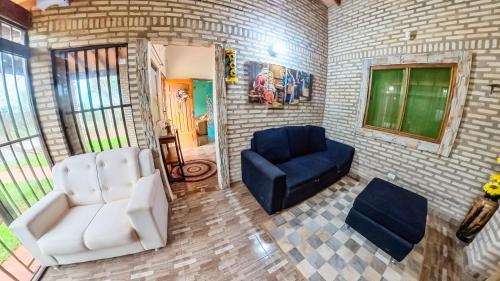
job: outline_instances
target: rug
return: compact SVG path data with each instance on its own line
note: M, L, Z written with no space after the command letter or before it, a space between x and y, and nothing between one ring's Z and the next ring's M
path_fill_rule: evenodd
M311 198L296 206L286 210L264 223L264 227L274 239L280 248L306 279L311 280L377 281L382 280L394 281L398 280L405 281L418 280L421 273L425 241L425 237L402 262L394 264L390 262L390 256L384 252L351 228L346 227L344 222L355 198L363 189L365 185L350 178L345 178Z
M195 160L186 161L183 167L185 178L185 182L196 182L201 181L207 179L217 173L217 166L215 162L208 160L203 159L199 159ZM181 177L181 173L180 169L177 165L172 171L173 178Z

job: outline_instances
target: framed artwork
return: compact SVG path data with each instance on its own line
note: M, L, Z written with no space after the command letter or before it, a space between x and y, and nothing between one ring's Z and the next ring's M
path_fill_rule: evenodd
M254 62L249 62L249 102L252 103L266 104L271 109L283 109L285 105L296 105L303 101L310 101L312 97L312 75L306 72L284 67L279 65Z

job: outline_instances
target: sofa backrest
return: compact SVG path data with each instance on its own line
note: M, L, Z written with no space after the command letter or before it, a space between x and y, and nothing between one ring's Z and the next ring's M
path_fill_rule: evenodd
M133 187L141 176L141 170L138 157L139 155L139 149L134 147L135 148L123 148L106 151L99 153L96 158L97 168L97 172L101 188L103 200L109 202L129 198L132 192Z
M141 177L145 177L151 175L155 172L155 168L154 163L152 152L150 149L142 149L144 150L140 150L138 157L139 157L139 163L141 171Z
M291 157L288 141L288 137L285 128L272 128L261 131L255 132L253 137L253 141L254 151L274 164L290 161Z
M309 126L287 126L285 128L287 132L288 141L289 143L290 153L292 157L296 157L304 155L310 153L309 141L310 139L310 130Z
M137 148L121 148L98 153L89 153L72 156L67 158L53 167L53 175L56 190L60 190L66 193L70 201L70 206L96 204L100 204L130 197L133 187L140 177L148 176L153 174L155 170L154 163L151 150L147 149L141 150Z
M71 206L97 204L104 202L101 196L101 191L98 178L96 166L96 153L88 153L70 157L56 164L53 168L53 177L55 189L66 193Z
M306 125L308 126L289 126L281 128L274 128L256 132L251 140L251 149L261 155L272 163L276 164L288 161L292 158L301 156L309 153L326 150L326 144L325 129L318 126Z

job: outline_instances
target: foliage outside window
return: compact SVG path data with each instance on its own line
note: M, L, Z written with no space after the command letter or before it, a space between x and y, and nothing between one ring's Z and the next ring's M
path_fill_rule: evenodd
M368 102L364 120L364 127L435 143L439 143L442 137L445 123L448 117L451 96L456 70L456 64L416 64L412 65L388 65L371 67Z

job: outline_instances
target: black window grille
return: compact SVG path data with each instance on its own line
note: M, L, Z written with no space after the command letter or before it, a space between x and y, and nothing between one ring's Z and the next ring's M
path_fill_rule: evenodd
M37 271L39 267L33 258L25 259L26 255L19 256L17 251L22 251L20 243L10 231L7 225L52 190L50 165L50 159L47 155L45 146L40 130L32 97L30 76L28 70L28 61L30 54L25 31L7 22L0 21L0 217L0 280L22 280L30 277Z
M96 152L116 148L136 145L135 130L133 120L128 79L127 45L115 45L113 46L97 46L73 49L57 50L52 51L53 71L60 117L65 128L65 135L72 155L89 152Z

